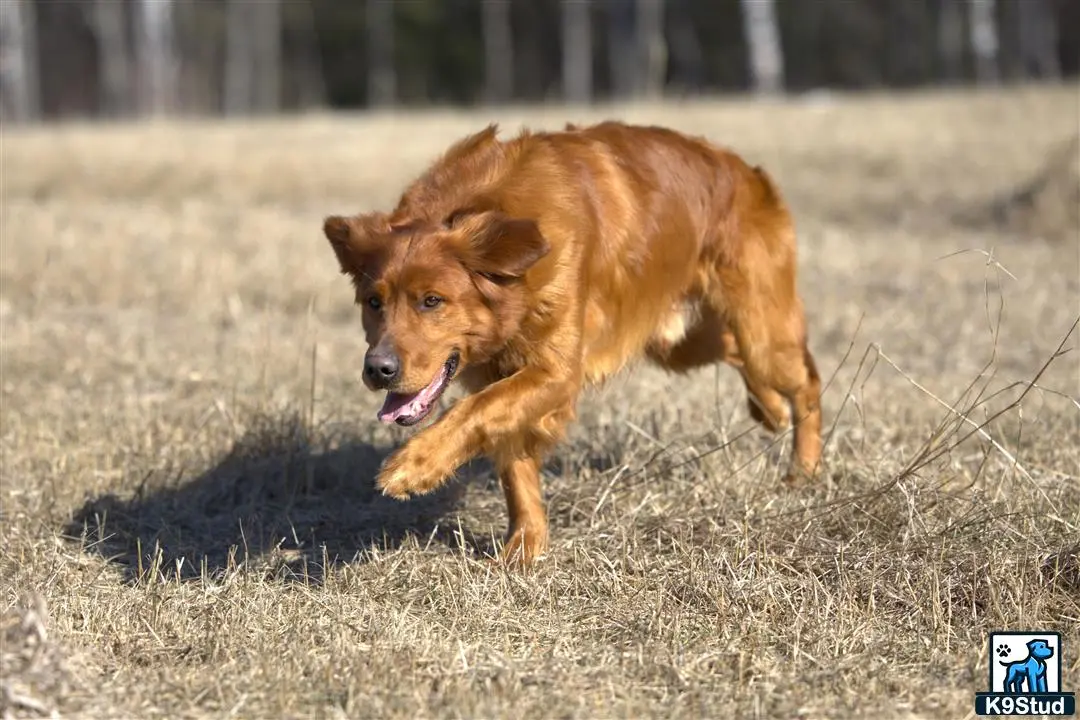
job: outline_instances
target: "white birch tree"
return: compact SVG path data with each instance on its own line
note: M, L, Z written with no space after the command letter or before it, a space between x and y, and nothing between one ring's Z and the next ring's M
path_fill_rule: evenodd
M172 109L173 77L175 73L175 59L172 45L173 0L140 0L137 9L136 53L139 72L139 108L143 114L164 115Z
M975 58L976 80L982 84L993 84L999 80L999 66L998 62L999 42L996 15L995 0L968 0L970 42Z
M0 87L4 88L0 100L0 108L16 122L34 121L40 117L40 87L37 40L36 6L27 0L1 0L0 5Z
M760 94L771 94L781 92L784 86L784 73L782 48L779 28L773 0L741 0L744 32L749 52L749 64L752 84L754 91Z
M174 11L173 0L140 0L138 7L138 26L136 50L141 77L140 88L140 108L142 112L154 115L163 115L175 110L176 98L177 61L174 44Z

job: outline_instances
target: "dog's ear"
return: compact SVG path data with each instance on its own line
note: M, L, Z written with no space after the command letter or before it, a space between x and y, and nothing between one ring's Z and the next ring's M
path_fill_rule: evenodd
M530 268L550 251L550 246L533 220L512 218L498 210L477 213L455 214L454 229L460 232L459 253L463 264L473 272L494 279L514 279L522 277Z
M366 267L371 261L376 248L375 232L378 219L372 216L329 216L324 220L323 231L333 250L337 259L342 273L357 276L364 272Z
M324 219L323 231L333 250L343 273L348 271L351 266L351 224L348 218L341 216L331 216Z

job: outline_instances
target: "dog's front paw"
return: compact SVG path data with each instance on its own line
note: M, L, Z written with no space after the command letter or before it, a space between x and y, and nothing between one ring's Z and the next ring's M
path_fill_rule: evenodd
M814 484L820 476L819 467L809 468L800 463L796 462L789 470L782 480L783 484L789 487L794 488L809 486Z
M411 496L429 493L441 485L450 474L436 464L431 456L418 452L407 445L392 455L384 462L376 481L376 486L383 495L399 500L408 500Z
M500 554L499 561L510 567L530 567L546 553L549 547L547 523L538 523L531 526L523 526L516 528L510 532Z

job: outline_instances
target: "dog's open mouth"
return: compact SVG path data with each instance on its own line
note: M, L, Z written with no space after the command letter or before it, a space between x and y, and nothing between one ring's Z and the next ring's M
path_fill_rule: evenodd
M458 367L459 354L455 351L445 363L432 381L420 391L413 393L388 392L383 405L378 414L379 421L386 423L395 423L401 426L410 426L419 423L429 415L435 404L452 380Z

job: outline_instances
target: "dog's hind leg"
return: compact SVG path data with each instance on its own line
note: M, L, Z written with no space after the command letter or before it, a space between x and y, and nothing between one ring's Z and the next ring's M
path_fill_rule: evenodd
M735 339L748 389L767 406L776 404L779 395L790 402L794 427L794 445L787 483L810 477L816 473L821 453L820 378L807 344L804 309L797 293L793 230L788 221L759 221L760 228L747 227L744 231L741 257L715 268L709 299L728 323Z
M738 348L738 342L733 332L725 327L722 337L725 348L725 356L721 359L738 369L746 387L748 396L747 403L750 416L768 430L775 433L788 427L791 419L790 409L788 400L773 388L757 381L755 377L748 372Z
M769 386L758 382L747 372L741 356L736 338L719 311L710 305L703 304L698 313L694 324L674 343L662 333L647 346L646 354L653 362L673 372L683 372L719 362L730 364L740 372L748 393L748 406L751 417L771 432L775 432L788 426L790 419L788 401L778 392Z
M774 404L779 395L790 402L795 427L793 455L787 483L811 476L816 472L821 452L820 378L812 356L806 344L801 305L794 296L786 307L776 308L777 298L767 299L773 306L768 313L760 310L761 298L745 298L743 302L730 307L729 317L739 348L748 389L760 399L771 398Z

